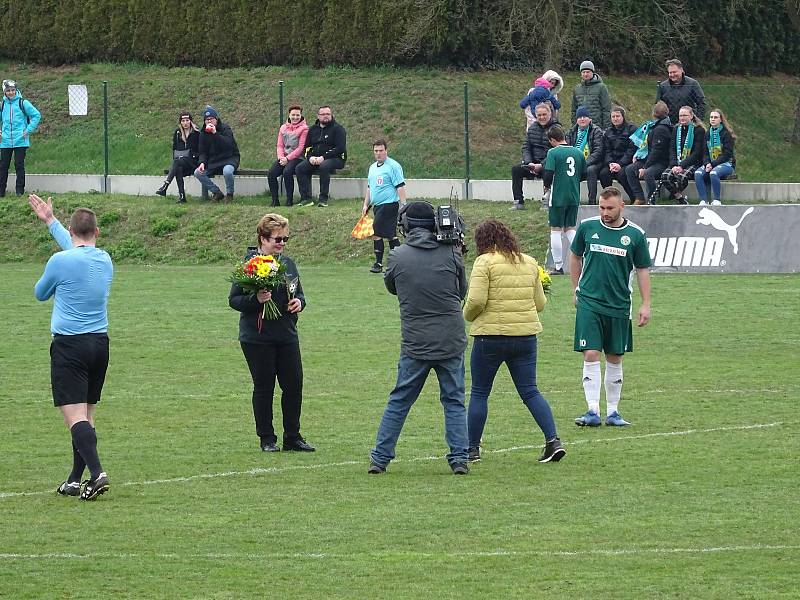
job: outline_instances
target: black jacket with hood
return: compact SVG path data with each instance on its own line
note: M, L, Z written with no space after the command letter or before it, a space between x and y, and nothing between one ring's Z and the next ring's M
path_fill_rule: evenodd
M345 162L347 161L346 140L346 130L333 119L324 127L322 127L318 118L309 129L306 139L304 155L307 158L313 156L321 156L325 159L338 158Z
M221 171L224 166L230 164L238 169L240 162L240 153L232 131L229 126L218 119L216 127L216 133L207 133L203 127L201 131L198 147L199 157L199 163L204 163L206 170L211 175Z

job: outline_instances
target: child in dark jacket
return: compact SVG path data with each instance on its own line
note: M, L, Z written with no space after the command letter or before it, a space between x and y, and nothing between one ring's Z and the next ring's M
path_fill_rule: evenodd
M530 89L528 94L520 101L520 108L526 110L526 114L533 114L537 105L543 103L549 102L552 108L552 112L560 110L561 104L555 95L551 93L552 84L547 79L540 77L535 80L534 87ZM532 122L529 117L528 127Z

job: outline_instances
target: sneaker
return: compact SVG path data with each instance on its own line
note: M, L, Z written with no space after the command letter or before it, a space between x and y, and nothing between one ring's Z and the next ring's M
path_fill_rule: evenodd
M557 462L565 456L566 452L562 446L560 440L557 436L553 440L546 442L543 452L537 461L541 463L552 462Z
M716 199L709 203L713 206L718 206L722 204L720 200Z
M519 210L526 210L525 204L522 202L514 202L510 208L510 210L518 211Z
M214 192L210 200L213 203L218 203L224 199L225 199L225 195L220 191L219 190L215 192Z
M300 437L295 440L291 442L284 441L282 450L286 451L313 452L317 449L310 445L306 440Z
M315 205L318 207L328 207L328 205L327 201L320 201Z
M381 273L382 271L382 264L377 262L375 262L370 269L371 274L372 273Z
M367 473L372 475L383 474L386 472L386 467L373 462L371 462L369 467Z
M606 417L605 422L605 426L627 426L631 424L623 419L620 414L616 410Z
M295 205L298 207L314 206L315 203L314 203L313 199L302 199Z
M81 500L85 500L87 501L96 499L100 495L106 492L109 488L109 480L107 475L105 472L101 472L99 476L95 479L84 482L83 490L80 496Z
M574 419L575 424L579 426L585 426L596 427L601 425L601 420L598 414L592 411L588 411L582 415Z
M58 494L66 496L79 496L81 492L81 486L80 482L71 482L63 481L56 490Z
M557 269L552 269L548 271L549 276L550 275L563 275L565 274L562 267Z
M704 200L700 200L698 204L698 206L706 206L708 203Z
M280 448L276 442L261 442L260 447L262 452L279 452Z
M545 210L549 209L550 203L551 194L551 190L549 189L544 192L544 193L541 200L541 210Z
M481 460L480 449L479 445L474 447L468 447L468 462L478 462Z
M180 193L176 202L178 204L183 204L187 203L187 199L185 193Z
M224 195L224 203L227 204L231 203L233 200L234 195L231 193Z
M466 475L470 472L467 463L454 463L450 465L452 470L453 474L458 475Z
M684 195L680 195L676 200L678 205L688 205L689 203L688 198Z

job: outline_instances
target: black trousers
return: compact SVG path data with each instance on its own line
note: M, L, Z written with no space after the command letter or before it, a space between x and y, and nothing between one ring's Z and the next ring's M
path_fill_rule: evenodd
M598 173L598 178L601 184L604 188L612 185L614 179L616 179L621 185L629 199L629 203L633 201L634 197L627 178L625 166L615 173L612 173L606 164Z
M538 178L542 178L541 175L535 175L528 169L527 165L518 164L512 166L511 174L512 176L512 190L514 202L520 204L524 204L523 189L523 180L526 179L532 180ZM543 175L543 170L539 172Z
M176 181L177 187L180 194L185 194L184 179L185 177L192 176L198 165L191 157L182 157L174 159L166 179L167 183L170 183L174 178Z
M645 169L644 179L647 190L647 195L643 192L638 173L639 169L644 168L645 161L637 161L626 167L626 172L630 189L633 194L632 199L647 200L657 187L657 181L666 167L666 164L655 164Z
M257 434L262 442L277 443L277 438L273 425L273 400L276 378L281 390L281 406L283 421L283 443L292 443L300 438L300 421L302 398L303 374L299 342L288 344L255 344L240 342L253 380L252 404Z
M331 175L337 170L344 167L344 161L338 158L325 159L320 165L311 165L307 159L300 162L295 169L300 195L302 200L309 200L312 196L311 189L311 178L314 173L318 173L319 177L320 188L319 201L327 201L329 197L329 188Z
M272 199L273 205L278 205L279 201L279 190L278 177L282 175L287 202L287 206L291 206L293 203L295 169L304 160L301 158L289 160L284 167L276 160L270 168L268 172L268 183Z
M14 154L14 163L16 178L15 190L17 195L24 195L25 187L25 169L24 162L28 147L17 147L13 148L0 148L0 197L5 197L12 151Z

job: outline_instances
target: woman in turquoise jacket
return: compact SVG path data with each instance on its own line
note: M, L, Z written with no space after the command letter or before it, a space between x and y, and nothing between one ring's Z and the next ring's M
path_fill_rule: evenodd
M0 198L5 196L11 156L13 151L16 177L16 195L23 195L25 190L25 168L24 163L27 150L30 145L30 134L35 131L41 118L41 114L30 101L24 99L18 90L14 80L3 80L2 85L3 89L2 108L0 119Z

